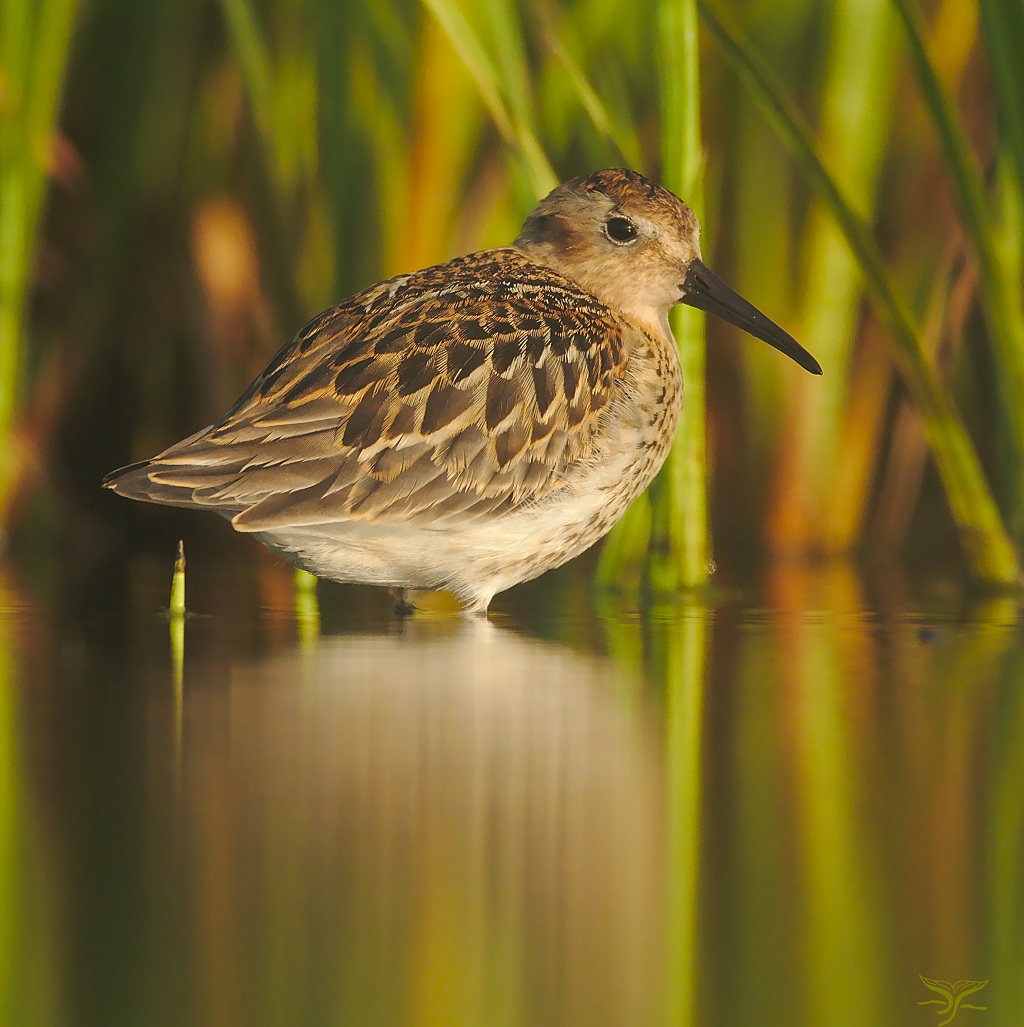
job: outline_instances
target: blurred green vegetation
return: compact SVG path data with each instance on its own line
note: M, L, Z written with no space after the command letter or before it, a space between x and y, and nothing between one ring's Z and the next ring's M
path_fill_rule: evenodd
M687 312L677 324L687 382L687 416L667 471L614 535L600 570L606 583L636 584L643 569L658 590L702 582L712 563L704 513L709 504L723 562L737 565L770 550L811 557L862 549L881 561L904 549L932 563L959 537L966 567L979 579L1006 586L1020 576L1015 546L1024 534L1024 304L1021 293L1024 160L1024 17L1013 4L871 0L703 3L699 34L695 0L663 0L642 9L612 0L516 4L508 0L219 0L0 1L0 431L6 439L0 485L2 526L37 552L108 552L159 527L161 513L117 503L97 490L105 470L156 451L219 415L299 324L333 301L384 276L511 240L527 210L554 182L607 165L630 164L673 187L702 214L706 260L821 359L826 377L812 380L761 345L713 323L705 384L702 319Z

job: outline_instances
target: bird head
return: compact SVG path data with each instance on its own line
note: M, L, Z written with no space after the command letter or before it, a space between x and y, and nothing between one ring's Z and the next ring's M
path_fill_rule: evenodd
M668 334L667 312L679 302L717 315L786 354L811 373L822 373L817 360L786 332L728 286L702 262L699 243L700 226L692 210L674 194L631 170L608 169L558 185L528 216L514 244L533 259L554 268L612 308Z

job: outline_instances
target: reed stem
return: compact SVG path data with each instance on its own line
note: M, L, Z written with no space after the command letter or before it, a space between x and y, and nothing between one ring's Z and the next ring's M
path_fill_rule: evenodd
M173 571L169 605L169 613L173 616L182 616L186 613L185 592L185 557L183 540L179 540L176 558Z
M0 509L16 473L15 448L10 441L17 408L20 381L26 346L24 317L48 179L53 167L54 142L61 90L69 57L78 4L76 0L38 0L37 4L16 0L0 0L0 234L0 441Z
M921 18L909 0L892 0L904 30L912 67L922 96L942 146L948 177L959 207L964 229L978 260L980 297L998 367L996 383L1003 400L1003 413L1013 450L1004 497L1010 525L1024 535L1024 487L1019 483L1024 462L1024 306L1019 277L1019 250L1005 259L998 240L986 184L952 100L943 85L926 48ZM1015 157L1019 157L1018 145L1020 93L1003 96L1000 113L1009 127L1008 135ZM992 51L996 71L1002 70L1000 46ZM1005 82L998 73L995 77L997 87ZM1017 19L1007 19L1007 24L1021 22Z
M792 153L802 174L831 212L860 266L870 297L882 322L887 326L893 358L923 422L971 573L978 579L991 585L1008 586L1020 584L1020 567L969 436L950 395L943 388L921 344L913 314L894 290L873 237L822 163L806 126L792 104L787 100L768 69L737 30L704 0L697 0L705 23L722 47L726 57Z
M711 564L711 540L708 519L704 315L695 309L675 308L671 322L677 342L685 399L675 442L652 492L652 535L647 557L647 579L652 592L665 592L700 586L708 580ZM663 0L658 7L661 129L662 184L686 200L700 221L704 212L700 110L700 74L696 3L692 0Z

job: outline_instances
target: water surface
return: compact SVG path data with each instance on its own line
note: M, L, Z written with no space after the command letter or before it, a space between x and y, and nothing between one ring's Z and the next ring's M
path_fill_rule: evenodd
M958 1008L953 1023L989 1027L1024 1023L1024 660L1017 602L1007 599L967 602L954 587L912 596L900 587L870 590L850 570L772 570L759 585L714 599L647 606L586 595L570 576L554 576L499 599L491 623L467 622L439 606L396 624L381 597L359 589L323 589L320 624L294 605L289 574L269 562L250 569L210 559L191 572L183 670L176 680L165 604L167 566L134 564L117 601L69 604L43 598L7 575L0 618L0 915L4 1023L128 1025L792 1025L939 1024L944 1001L918 978L989 981Z

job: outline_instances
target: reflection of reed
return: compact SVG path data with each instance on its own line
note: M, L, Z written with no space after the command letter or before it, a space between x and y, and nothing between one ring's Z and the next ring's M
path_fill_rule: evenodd
M0 1024L315 1024L704 1025L711 1027L937 1023L920 977L988 979L981 1012L961 1011L953 1022L1024 1023L1020 978L1024 817L1024 667L1016 596L922 623L918 605L887 590L888 610L876 612L845 568L787 566L768 578L770 610L695 603L557 624L568 636L605 631L616 665L486 626L422 616L382 634L319 639L257 665L232 663L231 652L276 647L295 620L216 615L188 621L180 765L166 623L154 616L54 627L27 616L0 576L0 983ZM160 565L151 609L163 602L167 568Z
M992 933L987 948L992 954L987 970L993 978L992 1001L1024 1023L1024 991L1020 988L1021 954L1024 950L1024 883L1021 867L1024 850L1024 689L1024 654L1018 644L1011 649L1003 663L993 699L998 718L990 743L991 800L985 812L985 847L991 858L984 876L981 901Z
M723 1023L905 1023L905 1008L920 1000L920 968L957 977L999 978L1000 959L1020 948L991 933L981 903L981 881L1002 905L1015 896L1012 880L1002 876L980 829L979 810L998 808L1002 839L1016 841L1011 876L1019 879L1019 831L1004 820L1021 785L985 754L994 725L993 682L1012 662L1016 601L1003 599L977 606L959 622L928 630L892 595L896 610L881 618L872 612L850 567L835 563L808 573L797 565L777 566L770 577L771 613L763 627L752 621L737 650L738 671L722 678L739 680L733 736L736 781L726 796L734 803L735 865L727 882L738 912L727 950L744 967L746 987L726 999ZM1009 986L988 1004L1013 1024L1019 999ZM1019 932L1018 913L1002 923Z
M4 571L0 571L0 1025L58 1023L56 1012L59 1006L54 936L55 882L48 876L44 847L39 844L40 829L38 813L27 800L25 756L20 735L23 697L17 656L21 623L12 613L24 604Z
M839 1005L843 1018L831 1022L883 1024L886 1012L881 974L859 977L851 984L851 967L867 965L874 953L890 942L880 900L881 861L864 855L878 849L878 835L871 820L860 815L870 802L864 785L871 769L867 709L875 684L860 677L864 667L875 665L872 634L862 631L852 644L849 635L839 630L840 616L863 608L858 580L847 564L837 564L812 577L792 568L780 568L773 577L775 595L793 610L828 609L828 617L795 617L778 632L784 673L779 696L785 705L788 758L794 822L791 840L800 861L802 902L796 925L802 951L815 969L807 978L805 1001L810 1023L827 1024Z
M657 1023L662 983L662 826L656 738L647 731L641 710L616 700L623 673L606 663L479 624L455 625L418 621L394 636L336 638L234 674L226 687L191 687L186 709L184 768L186 830L193 841L201 1006L216 1023L302 1022L328 1011L343 1023Z

